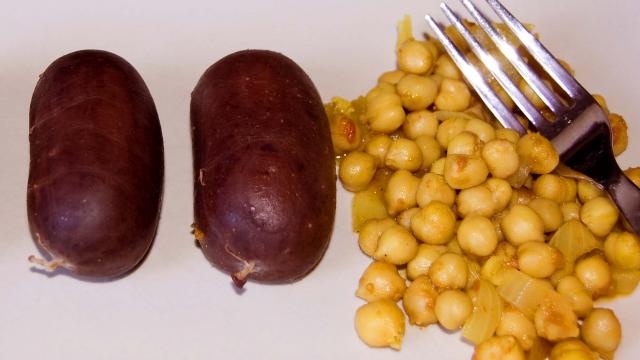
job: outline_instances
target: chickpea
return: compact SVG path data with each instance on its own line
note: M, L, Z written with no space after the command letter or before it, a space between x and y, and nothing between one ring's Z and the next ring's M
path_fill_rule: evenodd
M577 183L574 179L566 177L560 177L566 182L565 195L563 202L575 202L577 198Z
M374 137L370 139L367 143L365 147L365 152L370 155L373 156L376 162L377 166L381 166L384 164L387 154L392 142L391 138L387 134L382 134Z
M568 299L554 291L548 291L535 312L534 319L537 335L551 341L557 341L579 336L579 330L576 316L572 309Z
M605 196L604 192L592 183L586 180L579 180L577 186L578 197L579 197L581 203L585 203L590 200L597 197Z
M516 246L529 241L544 241L544 224L538 215L529 207L525 205L514 205L504 217L501 222L501 228L507 240Z
M423 135L427 135L432 137L436 136L439 123L434 113L427 110L419 110L407 114L405 121L403 124L402 128L406 136L411 139L415 139L419 136Z
M571 220L579 220L580 209L580 205L578 203L572 202L566 202L561 204L561 210L563 217L563 222L567 222Z
M463 155L447 155L445 162L444 175L446 181L453 189L466 189L483 183L487 178L489 171L484 161L479 157Z
M439 110L450 111L462 111L469 106L471 98L471 94L465 82L459 80L444 78L440 86L440 90L435 99L435 105Z
M344 187L351 192L356 192L364 190L368 185L373 177L376 169L376 165L374 157L366 153L358 151L354 151L347 154L340 164L339 177Z
M378 261L373 261L367 268L359 280L359 286L356 292L356 296L368 302L385 299L394 301L398 301L402 298L406 289L405 280L400 275L396 267L392 264Z
M469 119L465 127L465 131L471 132L477 135L480 140L484 143L486 143L495 139L495 130L490 124L485 121L478 119Z
M414 207L409 209L408 209L401 212L396 218L396 222L403 227L408 230L410 230L411 223L411 219L412 217L419 209L418 207Z
M517 188L512 189L512 196L510 200L510 206L519 205L528 205L532 200L536 198L536 194L529 189L525 187Z
M610 233L617 222L619 217L618 211L614 204L607 197L596 197L584 203L580 211L580 220L597 236L603 237Z
M475 360L525 360L526 358L523 350L515 338L507 335L508 336L495 336L482 342L476 346L473 358Z
M535 174L545 174L549 173L555 169L559 162L559 155L549 140L537 133L529 133L520 138L516 146L517 153L529 164L531 165L531 172Z
M411 228L416 237L427 244L436 245L444 244L450 241L454 234L456 222L456 218L454 213L450 207L438 201L432 201L426 206L420 209L411 219Z
M393 225L384 231L381 235L378 241L378 246L372 257L377 260L388 262L395 265L402 265L407 263L416 256L418 245L417 241L409 231L400 225Z
M412 282L405 292L403 299L403 307L408 317L411 324L422 326L426 326L438 322L435 311L435 305L438 293L427 276L420 276Z
M365 119L369 124L373 131L384 133L391 133L399 128L405 120L405 113L403 108L401 98L394 92L385 91L379 91L371 96L367 96L367 104L366 108Z
M567 182L560 176L552 174L544 174L536 179L533 185L533 191L537 196L549 199L559 203L563 203L567 197L569 190Z
M562 278L558 281L557 288L557 292L568 298L575 313L580 317L586 316L593 308L593 300L591 295L577 277L570 275Z
M640 188L640 167L635 167L631 168L628 168L628 169L624 171L625 175L638 187Z
M418 74L423 74L428 72L431 68L434 61L433 54L427 47L425 43L414 40L410 40L403 43L398 50L397 59L399 69L407 73Z
M439 175L444 176L444 172L446 160L446 157L441 157L432 163L430 170L430 173L433 173Z
M423 275L427 275L430 267L434 261L447 251L447 247L440 245L436 245L420 244L416 256L407 265L406 271L408 279L416 279Z
M388 83L392 85L396 85L405 75L405 73L401 70L394 70L392 71L388 71L382 74L378 79L378 83Z
M465 130L452 138L449 143L447 149L447 154L449 155L456 154L474 156L480 156L482 148L482 143L477 135L471 132Z
M412 74L408 74L400 80L396 86L396 90L402 102L403 107L411 111L414 111L424 109L430 106L434 101L438 91L438 87L435 81L429 77Z
M500 321L496 330L496 335L501 336L506 336L510 335L513 336L524 351L530 350L533 345L534 341L537 337L535 326L523 313L514 307L509 306L504 309L503 310Z
M607 260L613 265L622 269L629 270L640 270L640 248L639 239L634 234L627 232L612 232L607 237L604 244L605 255Z
M505 180L497 178L489 178L484 184L489 190L491 192L494 206L494 211L497 212L504 210L509 203L512 195L513 191L509 183Z
M438 128L436 138L440 144L443 148L447 148L450 140L463 131L465 131L466 126L468 122L467 118L457 117L450 117L442 122Z
M422 43L425 45L425 46L430 52L432 56L432 59L437 59L440 55L440 50L441 46L442 46L438 40L432 38Z
M445 253L435 260L429 269L429 275L434 285L441 289L461 289L465 287L467 283L468 273L468 266L463 256L453 253Z
M383 195L390 215L395 215L402 211L416 206L416 194L420 179L414 176L408 170L398 170L392 174L386 187Z
M356 311L355 320L355 327L358 334L362 341L366 344L373 347L390 347L394 349L400 349L402 340L405 332L405 317L401 309L397 306L395 302L388 300L378 300L366 304L362 306Z
M529 241L518 246L517 253L519 269L530 276L538 278L544 278L548 277L556 271L563 263L563 257L559 250L543 242L535 241Z
M610 265L599 255L592 255L578 261L575 266L575 275L591 294L595 296L606 294L612 281Z
M577 339L567 339L569 340L564 340L558 343L552 348L549 359L552 360L598 360L599 358L586 344L581 341Z
M460 224L458 229L457 238L460 245L463 250L468 253L479 256L488 256L494 251L497 245L498 241L497 233L493 224L489 219L483 216L475 215L471 215L464 218Z
M493 194L485 184L466 189L460 191L456 200L457 204L457 209L460 215L464 217L474 214L486 217L491 217L495 212L495 206Z
M421 135L414 140L421 152L422 156L422 162L421 169L427 169L437 160L441 157L443 153L442 149L440 145L435 138L428 135Z
M404 138L399 138L392 141L387 153L384 163L388 167L394 170L404 169L412 172L418 170L422 165L422 151L414 141Z
M330 130L334 153L337 155L341 155L349 151L353 151L359 148L362 142L363 133L360 124L349 117L345 115L338 115L329 119Z
M454 79L458 80L462 80L462 75L460 71L451 58L447 54L443 54L436 60L434 73L446 78Z
M438 201L446 205L451 206L453 205L456 198L455 192L446 182L443 176L431 173L427 173L422 178L418 186L416 197L417 202L420 207L424 207L433 201Z
M563 224L564 218L559 204L551 200L544 198L537 198L529 202L528 206L534 210L538 215L543 222L544 226L544 231L548 233L556 230Z
M396 222L390 218L386 218L382 219L371 219L366 221L362 226L360 230L358 240L361 250L367 255L372 257L378 246L378 241L383 232L390 227L396 225Z
M514 174L519 169L519 157L516 151L514 144L506 140L497 139L489 142L482 148L482 158L486 163L491 173L494 177L504 179Z
M448 330L452 331L460 328L471 314L473 309L473 306L470 297L465 293L459 290L445 290L436 297L435 310L436 317L441 326Z
M437 84L438 88L439 89L441 85L443 80L444 80L444 77L438 74L431 74L429 77Z
M582 325L581 332L581 336L585 343L595 350L602 353L612 353L618 348L621 338L621 326L619 321L614 312L609 309L601 308L596 308L586 317Z
M496 139L499 139L506 140L514 144L515 144L519 141L520 136L515 130L507 128L500 128L495 130Z
M616 157L625 151L628 145L628 127L625 120L621 115L613 113L609 113L608 116L612 137L613 152Z

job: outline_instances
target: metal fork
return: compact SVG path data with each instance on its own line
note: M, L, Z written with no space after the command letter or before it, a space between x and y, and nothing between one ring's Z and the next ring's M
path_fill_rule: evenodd
M555 117L554 121L548 121L527 98L501 68L499 62L489 53L463 24L459 17L444 3L439 6L473 51L539 132L550 140L560 155L561 162L570 168L592 179L608 192L611 198L617 205L625 222L636 234L640 234L640 189L625 176L616 161L612 149L611 131L607 115L590 94L577 82L548 50L497 0L485 0L498 16L516 36L534 58L571 99L570 103L565 102L543 82L527 63L470 0L460 0L471 16L548 107ZM524 134L526 130L513 114L504 104L484 79L478 68L468 62L462 54L431 16L426 15L425 19L446 50L487 106L502 125Z

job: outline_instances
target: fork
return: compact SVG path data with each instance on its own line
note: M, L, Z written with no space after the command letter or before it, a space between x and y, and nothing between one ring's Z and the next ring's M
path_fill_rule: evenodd
M470 0L460 0L472 17L547 106L554 116L554 121L547 120L519 89L501 68L499 63L480 43L445 2L440 7L448 19L462 36L474 53L487 68L535 128L553 144L560 156L561 164L586 176L607 192L619 209L626 226L631 228L636 234L640 234L640 189L625 176L615 159L612 148L611 131L607 115L595 100L521 22L514 17L498 0L486 0L492 9L524 46L532 56L569 97L570 101L566 102L550 89L519 54ZM450 56L487 106L501 124L522 134L526 134L526 129L503 103L484 79L479 69L467 61L452 41L430 15L426 15L425 19Z

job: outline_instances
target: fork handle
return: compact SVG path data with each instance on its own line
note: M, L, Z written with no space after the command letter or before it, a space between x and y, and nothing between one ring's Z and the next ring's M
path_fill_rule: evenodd
M605 189L610 195L613 201L616 203L627 226L631 228L635 234L640 235L640 189L630 180L625 176L622 170L618 167L617 172L611 174L610 181L605 185Z

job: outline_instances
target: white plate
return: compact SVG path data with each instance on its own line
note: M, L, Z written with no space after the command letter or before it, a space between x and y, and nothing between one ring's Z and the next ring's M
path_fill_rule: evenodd
M350 228L350 195L341 189L332 243L320 265L305 280L288 286L266 286L249 282L246 293L239 295L232 289L229 277L210 267L188 233L192 217L191 150L188 113L189 93L206 67L232 51L248 48L264 48L283 52L299 63L313 78L325 102L335 95L352 98L369 90L381 72L394 68L395 24L405 14L413 15L416 31L427 31L421 16L428 12L443 20L435 1L271 1L94 1L20 1L3 1L0 17L0 187L3 191L0 212L0 359L271 359L339 359L426 358L449 359L469 358L473 348L461 341L459 333L446 334L434 325L425 330L409 327L401 352L367 348L358 338L353 328L354 311L362 302L354 296L358 278L369 261L361 254ZM160 227L150 255L137 271L118 281L103 283L84 282L65 276L48 277L32 271L26 257L36 251L27 228L25 196L28 168L28 106L37 78L50 62L67 52L84 48L100 48L118 53L134 65L146 81L155 99L164 133L166 157L166 187ZM640 124L635 120L640 111L638 65L640 61L635 14L640 13L640 2L563 1L513 1L505 3L519 17L534 24L550 49L573 65L581 82L591 91L604 94L612 110L626 116L631 139L629 149L620 159L624 167L638 162ZM606 304L615 308L623 326L624 335L617 359L632 359L640 350L640 343L634 338L640 329L639 295Z

